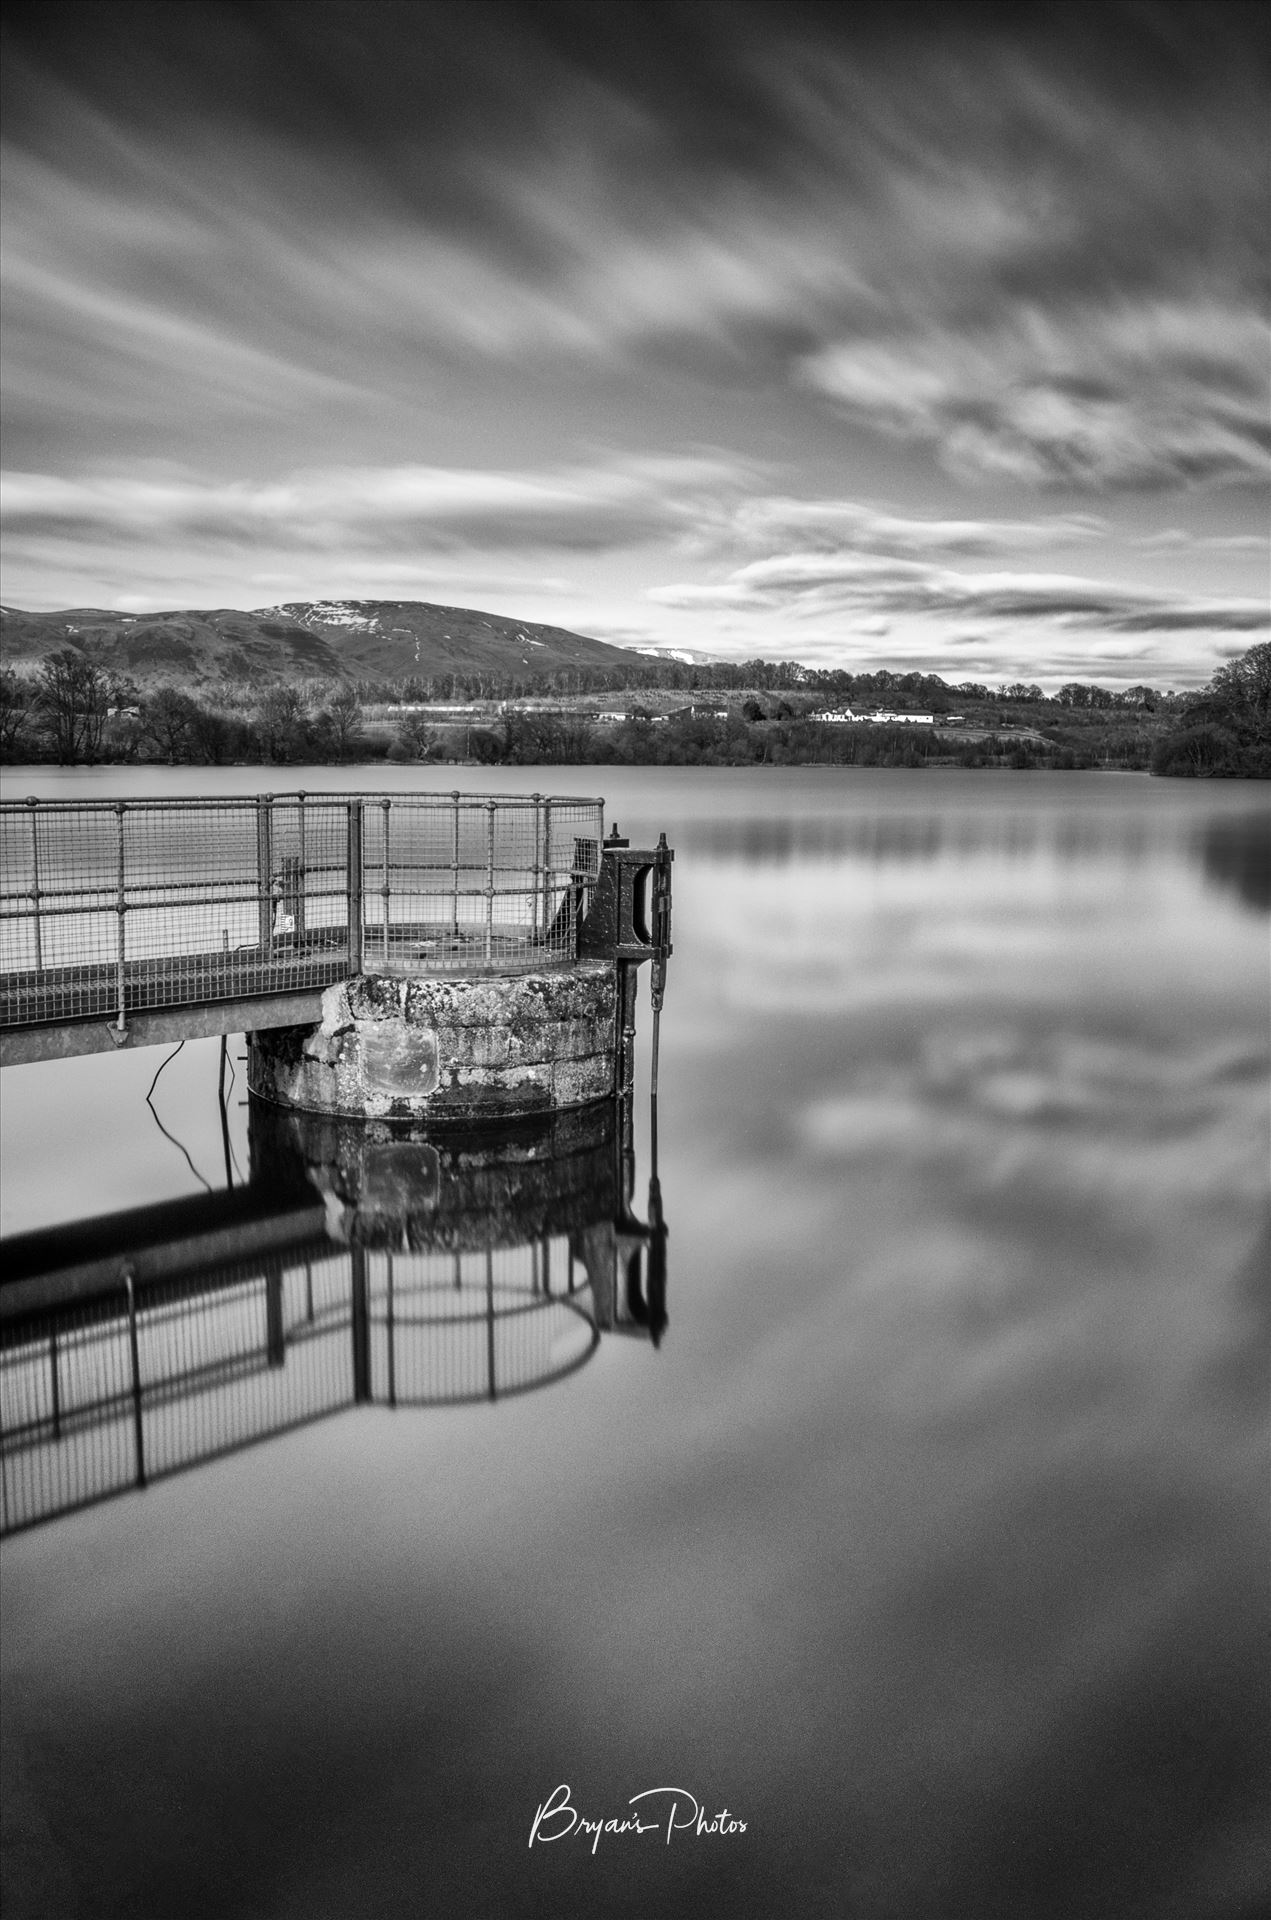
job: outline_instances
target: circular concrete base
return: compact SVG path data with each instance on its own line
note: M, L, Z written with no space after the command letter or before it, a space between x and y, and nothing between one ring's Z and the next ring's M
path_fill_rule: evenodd
M249 1087L254 1094L288 1108L353 1117L463 1123L493 1121L576 1106L612 1095L615 1085L615 969L609 961L583 961L572 967L534 974L451 981L360 976L327 990L318 1026L265 1030L249 1036Z

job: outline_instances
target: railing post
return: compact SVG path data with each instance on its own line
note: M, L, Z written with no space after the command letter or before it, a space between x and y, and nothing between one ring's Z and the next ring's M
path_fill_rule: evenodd
M123 1276L126 1290L132 1389L132 1404L137 1486L144 1488L146 1484L142 1398L134 1277L130 1268L125 1268Z
M550 798L544 802L543 819L544 828L543 847L543 903L542 918L543 938L547 938L552 919L551 904L551 886L552 878L551 855L552 803Z
M273 835L272 828L273 794L256 796L258 938L262 956L268 958L272 955L273 918L272 873L273 869L272 846Z
M348 807L346 872L347 902L348 964L351 977L362 971L363 931L363 803L360 797L350 800Z
M391 802L386 796L381 803L383 818L382 878L383 931L382 936L382 954L383 964L387 970L389 947L389 925L391 892L390 869L390 816Z
M536 793L531 796L534 804L534 849L531 915L531 937L536 945L542 938L543 922L541 911L541 900L544 890L543 827L542 794Z
M484 957L487 968L492 962L494 904L495 892L494 880L495 872L495 815L496 803L492 800L487 802L487 865Z
M451 794L453 811L452 891L452 934L457 940L459 932L459 883L460 861L460 792L454 789Z
M35 964L37 971L43 968L41 915L40 904L41 897L39 865L38 802L35 796L29 796L27 802L30 812L32 849L32 881L31 894L33 909L35 952Z
M305 892L307 885L307 861L305 795L304 791L299 791L297 796L298 804L298 869L296 875L296 896L294 910L294 927L297 952L306 935Z
M116 963L117 983L117 1031L121 1036L126 1030L126 936L125 919L127 908L125 850L125 823L126 803L121 802L116 804L117 824L117 957Z

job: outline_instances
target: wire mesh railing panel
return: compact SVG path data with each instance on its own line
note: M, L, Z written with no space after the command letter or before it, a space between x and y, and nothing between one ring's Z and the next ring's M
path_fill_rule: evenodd
M0 1350L0 1531L6 1533L51 1515L107 1496L137 1482L137 1456L127 1316L121 1305L80 1315L48 1317L7 1338Z
M588 1307L590 1297L571 1293L568 1239L555 1237L512 1248L460 1253L367 1255L372 1398L387 1404L438 1406L501 1398L555 1381L584 1363L600 1340Z
M124 1026L128 1013L319 988L364 969L409 974L524 970L573 960L587 891L599 874L603 828L602 802L550 797L305 795L152 802L7 802L0 806L0 1026L19 1027L110 1016Z
M188 1281L169 1286L162 1297L116 1296L6 1329L0 1349L0 1480L3 1490L1 1531L8 1532L214 1457L339 1409L352 1401L349 1256L315 1247L312 1255L218 1271L215 1283Z
M368 970L406 974L525 970L572 960L586 891L598 877L603 833L603 803L535 796L522 800L453 794L448 799L417 797L365 802L363 842L364 964Z

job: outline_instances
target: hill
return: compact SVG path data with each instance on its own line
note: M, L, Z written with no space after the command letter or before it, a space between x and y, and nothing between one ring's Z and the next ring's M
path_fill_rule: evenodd
M252 682L430 677L452 673L545 675L573 667L631 667L631 652L566 630L474 610L418 602L326 601L288 604L245 612L233 609L176 611L137 615L92 608L43 613L0 608L0 662L20 669L36 666L44 656L65 647L99 646L109 665L143 686L166 683L192 688L226 680Z

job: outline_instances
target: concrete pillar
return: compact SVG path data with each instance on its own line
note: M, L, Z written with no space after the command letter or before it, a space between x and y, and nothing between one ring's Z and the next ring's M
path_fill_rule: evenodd
M362 975L327 990L318 1026L264 1030L249 1037L249 1084L254 1094L284 1107L358 1118L464 1123L501 1120L573 1107L614 1095L617 1059L615 966L607 960L585 960L572 967L521 975L442 980Z

